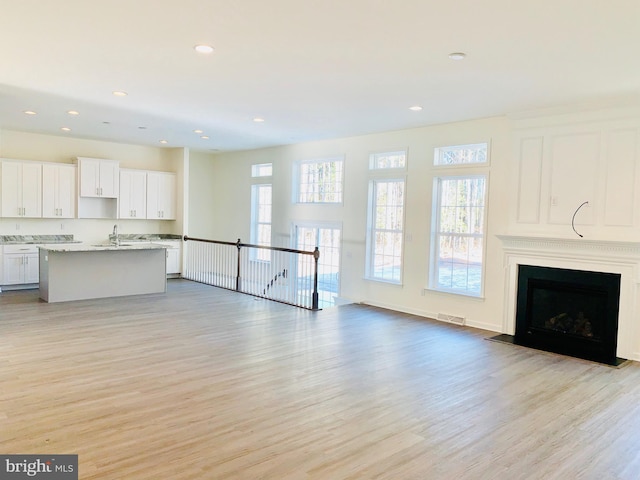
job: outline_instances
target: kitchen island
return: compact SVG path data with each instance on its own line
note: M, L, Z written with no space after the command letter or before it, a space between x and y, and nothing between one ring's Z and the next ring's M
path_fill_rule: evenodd
M157 293L166 292L166 246L152 243L143 244L103 245L48 245L39 247L40 298L49 303L77 300Z

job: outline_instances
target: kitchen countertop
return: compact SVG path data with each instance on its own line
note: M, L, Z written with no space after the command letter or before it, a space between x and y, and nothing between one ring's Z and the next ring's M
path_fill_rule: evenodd
M81 240L75 240L73 234L66 234L64 235L0 235L0 245L33 244L45 244L49 245L56 244L82 244ZM169 241L181 241L183 236L176 234L119 234L118 237L121 243L138 242Z
M74 239L74 235L70 234L68 235L0 235L0 245L27 244L44 244L71 243L73 244L82 242Z
M167 249L166 245L150 243L132 243L130 244L121 244L117 246L113 244L81 244L47 245L40 246L39 249L51 252L83 252L106 251L121 251L142 250Z
M174 240L178 241L182 240L182 236L175 234L119 234L118 237L121 242L125 242L146 241L144 242L153 241Z

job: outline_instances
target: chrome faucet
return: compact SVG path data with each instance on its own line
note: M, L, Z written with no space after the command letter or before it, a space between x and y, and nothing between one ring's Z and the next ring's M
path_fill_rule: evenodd
M117 246L119 245L118 228L117 224L115 224L113 228L112 239L112 243L113 243Z

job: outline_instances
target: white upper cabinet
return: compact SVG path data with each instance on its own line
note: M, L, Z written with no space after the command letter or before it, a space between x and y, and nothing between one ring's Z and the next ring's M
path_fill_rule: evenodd
M119 218L124 219L133 218L146 219L146 211L147 197L146 193L147 171L136 170L120 169L120 176Z
M117 198L119 191L119 162L114 160L109 160L78 157L79 172L80 196L85 197Z
M42 217L47 218L74 218L76 214L76 174L77 168L73 165L59 164L61 165L49 164L43 164L42 169Z
M36 218L42 216L42 164L37 162L28 162L8 161L4 160L0 162L0 168L2 192L1 197L2 201L1 212L3 217L15 217Z
M172 220L176 219L176 174L168 172L147 172L147 213L146 217L149 219Z

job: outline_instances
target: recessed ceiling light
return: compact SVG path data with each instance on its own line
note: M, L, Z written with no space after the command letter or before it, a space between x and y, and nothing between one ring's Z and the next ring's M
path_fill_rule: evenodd
M199 138L204 139L209 139L210 137L206 135L203 135Z
M70 110L66 112L70 115L79 115L79 112L74 110Z
M162 144L166 144L169 142L166 140L160 140L160 143Z
M115 96L119 96L123 97L128 95L127 92L121 91L114 91L111 93Z
M466 54L462 52L453 52L448 55L449 58L453 60L461 60L465 58L466 56Z
M202 44L194 46L194 48L198 53L205 54L210 54L215 50L212 46L204 44Z
M27 110L23 112L24 114L29 115L36 115L37 113L35 111Z
M67 127L61 127L61 130L66 131L66 132L71 131L71 128Z
M413 111L420 111L424 108L418 105L415 105L408 108Z
M263 118L257 117L252 120L257 123L261 123L265 121Z
M203 132L203 130L197 129L196 130L195 128L194 133L198 134L202 134Z

